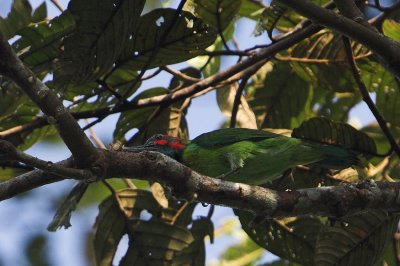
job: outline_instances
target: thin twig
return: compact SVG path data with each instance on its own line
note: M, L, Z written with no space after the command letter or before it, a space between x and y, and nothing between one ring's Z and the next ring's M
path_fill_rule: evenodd
M47 125L47 122L45 118L43 117L36 117L31 122L21 125L16 126L3 131L0 131L0 139L3 139L9 136L16 134L22 133L28 131L35 130L33 129L39 128L45 125Z
M152 78L156 76L163 71L161 70L163 69L159 68L157 70L150 74L141 78L141 81L147 80Z
M200 79L192 77L181 72L173 69L167 66L162 66L161 69L180 79L188 82L193 83L198 82Z
M56 0L49 0L56 6L57 10L58 8L60 12L63 12L64 10L60 3Z
M355 62L352 50L350 41L347 37L343 36L343 41L344 47L350 67L352 71L353 76L357 84L363 99L373 114L379 125L389 142L392 148L400 158L400 148L397 143L395 139L389 129L385 120L379 111L371 98L365 85L361 78L360 71Z
M236 126L238 110L239 110L239 105L241 104L241 100L243 93L244 90L249 79L251 75L248 75L242 79L236 92L233 104L231 115L230 126L228 127L233 128Z
M221 0L217 0L216 11L217 26L219 35L226 50L229 51L230 51L230 49L227 43L223 34L222 26L221 23L221 19L220 14L221 16L220 9Z
M97 82L97 83L102 86L113 95L118 99L120 99L124 101L126 101L126 99L123 99L122 95L119 94L116 90L103 80L99 79L95 81Z
M212 219L211 218L213 214L215 209L215 205L213 204L211 204L208 211L207 216L208 219Z
M179 217L189 204L188 200L187 202L186 200L180 207L175 214L170 223L173 224L175 224L177 219L179 218Z

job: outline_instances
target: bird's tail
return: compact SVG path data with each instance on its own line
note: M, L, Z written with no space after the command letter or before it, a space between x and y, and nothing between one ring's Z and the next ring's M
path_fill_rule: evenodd
M317 165L324 168L335 169L343 169L355 165L359 165L359 166L363 165L363 161L362 156L358 153L354 151L347 148L343 147L328 145L322 145L321 148L324 157L325 158L318 162Z

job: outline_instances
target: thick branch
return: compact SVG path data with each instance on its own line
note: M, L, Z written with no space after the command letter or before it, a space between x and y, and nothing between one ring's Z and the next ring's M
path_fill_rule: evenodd
M193 193L196 201L225 206L248 211L271 218L287 217L300 215L315 214L333 217L339 217L351 213L373 209L382 209L390 211L400 211L400 183L375 182L371 181L354 184L344 184L332 187L323 187L286 191L276 191L266 188L231 182L200 175L189 168L164 155L153 152L131 153L109 152L109 171L115 175L139 178L151 179L171 187L177 196L187 196Z
M249 211L267 217L274 218L314 214L337 217L356 212L377 209L392 211L400 211L400 183L377 182L367 181L356 184L343 184L333 187L323 187L285 191L276 191L266 188L221 180L200 175L189 168L162 154L154 152L147 152L135 153L98 150L103 153L102 160L106 177L126 177L154 181L161 183L171 188L177 197ZM60 178L44 174L41 170L32 172L0 184L0 199L5 199L22 192L49 183L59 181Z
M43 113L47 115L49 123L54 124L63 140L75 158L79 165L88 166L97 160L97 150L88 139L73 116L65 109L60 99L44 84L39 80L29 68L25 66L12 49L1 33L0 34L0 74L8 77L16 83L41 109Z
M309 0L295 1L289 0L279 0L283 3L292 8L302 15L310 19L316 24L320 24L337 31L361 43L374 52L381 60L384 66L393 72L396 76L400 78L400 44L389 38L371 29L344 16L336 14L332 11L320 7Z
M41 170L34 170L11 179L0 183L0 201L2 201L16 196L22 193L26 192L44 185L60 181L64 179L63 177L48 173ZM72 158L67 160L56 163L60 166L69 167L73 167L73 162Z

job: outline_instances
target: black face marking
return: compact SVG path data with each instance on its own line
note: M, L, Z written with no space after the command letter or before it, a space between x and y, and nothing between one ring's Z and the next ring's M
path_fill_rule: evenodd
M154 144L154 141L163 139L164 137L165 136L161 134L157 134L153 136L148 139L145 143L145 145L149 145L150 143L150 145Z

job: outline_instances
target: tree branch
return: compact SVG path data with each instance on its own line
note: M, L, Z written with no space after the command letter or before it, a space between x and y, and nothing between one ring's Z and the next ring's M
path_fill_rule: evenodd
M120 152L99 150L102 154L101 164L105 166L106 177L126 177L159 182L169 187L177 198L192 200L244 210L269 218L277 218L313 214L335 217L339 217L348 214L375 209L380 209L390 211L400 211L400 183L366 181L358 183L348 183L330 187L322 187L285 191L276 191L262 187L226 181L201 175L163 154L148 151L139 153ZM41 171L34 171L29 174L25 174L6 182L0 184L0 199L5 199L24 191L49 183L61 180L53 175L47 175Z
M253 56L246 59L231 67L205 79L204 79L175 92L167 95L156 96L139 100L126 105L122 105L118 108L113 109L109 107L102 108L80 112L73 113L74 117L78 119L86 118L99 117L103 116L105 114L109 114L127 111L141 107L156 106L162 104L164 105L171 104L180 100L186 98L215 85L256 64L271 57L274 54L286 49L300 41L318 32L322 28L314 25L310 25L302 29L300 29L283 39L260 50L261 51Z
M278 0L292 8L302 15L310 19L316 24L320 24L337 31L359 42L364 45L375 53L386 68L390 70L400 79L400 44L376 31L370 29L370 27L366 27L344 16L336 14L334 12L320 7L309 0L296 1L288 0Z
M60 99L44 84L39 80L29 68L25 66L12 49L0 32L0 74L6 76L12 80L39 106L43 113L47 115L49 123L54 125L63 140L75 158L78 164L88 166L97 160L97 150L86 136L75 119L64 107Z
M0 201L2 201L16 196L20 194L42 186L48 184L64 180L65 178L40 170L34 170L27 173L18 176L9 180L0 183ZM57 163L57 165L67 167L73 167L74 163L73 158L68 159Z

